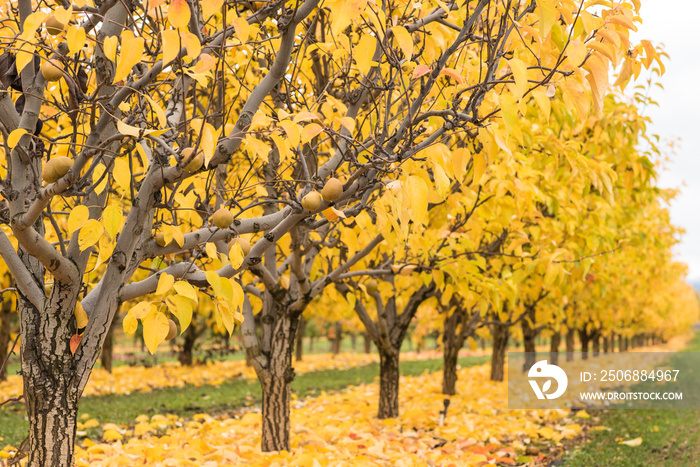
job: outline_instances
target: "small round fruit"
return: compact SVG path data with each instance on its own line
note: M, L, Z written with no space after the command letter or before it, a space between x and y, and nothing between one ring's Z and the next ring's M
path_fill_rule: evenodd
M184 168L185 171L194 172L198 170L203 166L204 162L204 158L201 152L192 157ZM183 159L187 159L184 156Z
M63 76L64 70L61 64L58 60L53 59L48 61L44 63L41 69L42 76L48 81L53 82L60 80Z
M60 34L64 30L65 25L58 20L55 16L51 16L46 20L45 25L46 31L53 36Z
M157 234L156 232L155 239L157 244L162 247L165 247L166 245L164 234L163 232L158 232Z
M369 294L373 294L377 292L378 288L378 284L376 280L372 279L369 279L366 283L365 285L366 289Z
M48 161L42 170L41 177L47 183L54 183L68 172L72 166L72 161L69 157L61 156Z
M220 229L224 229L230 227L234 219L233 213L231 213L228 209L220 208L213 214L211 219L213 224Z
M177 327L176 323L172 320L168 318L169 329L168 333L165 339L167 341L169 341L173 339L177 336Z
M315 211L321 206L322 202L321 194L314 190L309 193L302 199L301 204L304 209L311 211Z
M329 179L323 188L321 192L324 199L329 202L333 202L337 200L341 197L343 193L343 189L342 182L335 177Z
M247 239L240 237L236 237L238 238L234 238L229 242L228 247L229 252L236 244L239 244L244 255L248 255L251 249L251 245L249 241Z

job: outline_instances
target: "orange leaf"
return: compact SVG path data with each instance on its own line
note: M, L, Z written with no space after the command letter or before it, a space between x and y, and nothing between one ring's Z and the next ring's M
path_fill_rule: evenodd
M190 19L191 14L189 6L185 0L172 0L168 8L168 19L173 27L180 29L187 29Z
M81 335L76 334L71 337L70 342L70 350L73 355L74 355L81 341L82 337Z

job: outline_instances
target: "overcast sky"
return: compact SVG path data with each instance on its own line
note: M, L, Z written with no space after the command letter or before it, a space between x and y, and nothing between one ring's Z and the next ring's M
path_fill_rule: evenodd
M644 22L637 35L637 39L648 39L657 44L662 43L671 60L666 63L666 73L661 79L664 90L657 89L652 95L659 104L658 108L649 108L646 112L653 120L651 131L660 135L662 139L681 138L681 144L673 163L661 177L660 184L664 187L680 187L683 191L670 207L673 223L687 229L681 244L676 251L677 258L689 265L689 279L696 281L700 279L700 44L700 0L642 0L641 16Z

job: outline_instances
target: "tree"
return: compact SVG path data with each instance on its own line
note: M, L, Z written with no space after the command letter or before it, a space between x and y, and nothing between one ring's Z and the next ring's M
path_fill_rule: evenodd
M487 144L489 155L518 139L518 103L531 94L542 101L536 88L551 81L562 87L570 105L582 111L591 92L599 105L607 84L608 60L621 59L637 7L605 9L598 18L571 0L530 2L494 1L382 5L351 1L270 2L258 9L255 3L226 4L219 0L135 3L107 0L97 5L36 7L28 0L3 4L2 47L0 109L2 133L3 223L11 228L0 233L0 253L16 281L19 297L24 387L30 425L28 466L71 465L78 401L122 303L135 301L122 320L125 329L133 333L141 321L146 344L152 353L176 325L184 333L202 293L215 300L214 319L230 332L243 320L246 345L263 387L263 451L288 449L291 353L299 318L307 305L379 243L375 235L321 272L314 260L328 245L318 241L344 222L314 218L319 213L351 219L367 211L374 194L428 147L466 131ZM443 191L448 159L427 154L415 199L414 214L419 216L430 186ZM317 193L332 177L342 181L341 197L320 197ZM639 62L636 51L624 60L623 71L632 76ZM255 335L252 299L260 315L261 340ZM478 155L478 172L483 173L487 159ZM291 268L288 287L278 281ZM51 28L44 28L48 15L56 17ZM392 219L406 229L410 219ZM47 276L54 286L45 293Z

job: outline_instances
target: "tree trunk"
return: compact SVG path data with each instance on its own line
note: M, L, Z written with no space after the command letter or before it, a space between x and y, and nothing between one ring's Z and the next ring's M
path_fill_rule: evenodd
M603 338L603 353L605 354L609 353L610 341L610 340L609 336L607 336Z
M312 353L313 351L313 347L315 339L315 336L311 335L309 341L309 353Z
M29 423L28 457L26 467L63 467L73 465L79 393L75 383L77 377L75 361L69 347L71 336L77 332L72 311L75 305L78 290L77 285L72 284L56 291L60 286L55 286L43 310L39 310L21 297L19 307L22 330L21 349L21 356L24 392Z
M619 335L618 338L618 344L619 352L623 352L625 351L624 344L624 339L622 335Z
M567 362L574 361L575 341L575 330L572 328L568 328L566 336L566 351L567 355L566 358Z
M558 330L552 334L550 344L550 364L557 365L558 363L559 351L559 347L561 340L561 332L562 331Z
M12 300L7 300L2 303L0 310L0 366L2 366L2 362L4 362L5 358L9 358L11 335L12 313ZM0 381L6 381L7 377L7 366L4 366L0 375Z
M504 381L504 372L505 356L507 348L509 336L509 325L505 324L494 324L492 328L493 341L490 379L493 381Z
M458 313L455 312L444 320L444 326L443 343L444 347L443 354L443 378L442 393L448 395L455 395L456 391L457 372L456 369L459 349L457 347L457 329Z
M528 310L527 316L521 320L521 326L523 337L523 343L525 355L525 359L523 367L523 371L526 372L536 363L536 333L534 328L535 322L534 320L535 316L535 312L534 307Z
M583 361L588 359L588 351L589 345L588 347L590 335L587 331L583 329L579 329L579 338L581 342L581 347L582 357Z
M399 353L397 349L390 353L381 349L380 345L380 391L378 415L378 419L397 418L399 413Z
M372 342L371 337L370 337L368 332L364 332L364 353L368 354L371 353L371 346Z
M336 355L340 353L341 348L342 336L342 324L339 322L335 322L335 333L332 342L332 353Z
M350 334L351 342L351 347L354 353L356 350L357 346L357 342L356 333L354 332Z
M178 355L178 360L182 366L191 366L193 363L193 350L197 336L197 330L194 320L186 330L184 334L184 341Z
M592 339L593 357L598 357L600 353L600 336L597 332Z
M292 365L292 357L299 318L284 310L274 319L271 345L267 368L256 368L262 388L262 429L261 448L263 452L290 450L290 411L291 383L295 377Z
M112 373L113 355L114 340L115 324L117 320L117 316L116 313L105 339L101 353L101 360L102 366L107 372Z
M296 361L302 361L303 355L303 341L306 322L302 314L299 321L298 331L296 339Z

